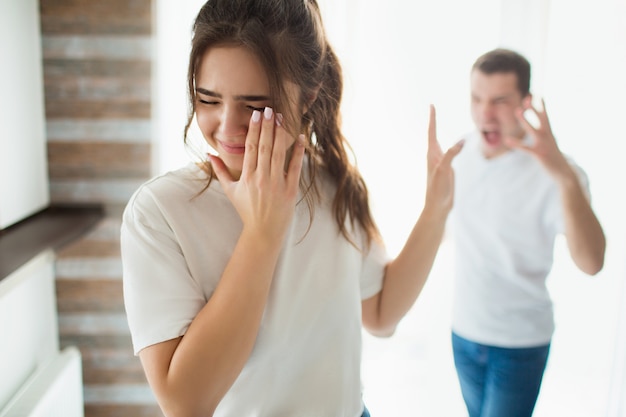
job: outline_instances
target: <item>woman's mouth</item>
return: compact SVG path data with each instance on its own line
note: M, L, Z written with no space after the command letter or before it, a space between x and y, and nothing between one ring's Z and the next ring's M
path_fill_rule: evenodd
M236 144L219 141L220 147L225 151L230 154L244 154L245 150L245 145L244 143L240 144Z

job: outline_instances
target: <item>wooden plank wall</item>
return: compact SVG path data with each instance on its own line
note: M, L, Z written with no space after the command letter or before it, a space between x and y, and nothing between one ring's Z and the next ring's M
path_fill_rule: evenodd
M85 417L162 416L150 391L138 359L133 355L123 307L119 234L121 210L134 190L150 176L151 152L151 85L153 0L40 0L48 155L51 197L52 203L104 203L108 215L91 233L59 251L56 266L57 298L61 347L73 345L80 349L83 359Z

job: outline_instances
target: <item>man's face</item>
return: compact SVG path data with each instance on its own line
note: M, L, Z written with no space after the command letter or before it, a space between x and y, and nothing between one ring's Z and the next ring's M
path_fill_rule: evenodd
M511 150L504 142L506 137L518 140L522 139L525 133L515 115L515 111L519 108L527 108L530 104L530 95L523 98L517 86L517 76L513 72L486 74L478 70L473 70L471 74L471 112L473 120L482 137L482 148L485 158L492 158Z

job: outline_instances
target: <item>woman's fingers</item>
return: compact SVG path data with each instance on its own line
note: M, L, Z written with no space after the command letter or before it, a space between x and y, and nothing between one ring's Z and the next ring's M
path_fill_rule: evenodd
M430 104L429 109L429 113L428 136L428 141L429 147L436 147L438 146L436 130L436 111L434 105Z
M462 139L455 144L447 150L442 159L441 164L445 164L446 167L451 166L452 162L452 161L461 151L464 145L465 141L466 140Z
M223 184L223 188L226 190L228 185L234 181L226 166L222 160L218 156L207 154L208 157L211 163L211 166L219 182Z
M430 174L442 158L443 153L440 146L437 138L436 117L436 111L434 105L430 104L429 115L428 131L427 164L427 172Z
M293 143L293 138L287 131L282 124L282 114L278 113L275 116L276 123L274 129L274 140L270 163L270 174L276 178L280 178L284 177L286 168L285 163L287 155L288 149Z
M299 182L305 151L305 136L301 133L296 140L293 146L293 150L287 173L287 187L295 193L297 189Z
M442 153L442 151L437 138L436 112L435 106L431 104L429 107L429 112L428 135L428 152L436 156L440 156Z
M258 159L259 137L261 130L262 113L258 110L254 110L250 120L245 145L245 150L242 170L242 174L249 172L253 172L256 168Z
M252 115L246 141L246 153L244 157L244 171L241 178L249 178L256 177L256 187L268 179L277 184L284 183L287 173L287 181L290 185L294 176L296 185L299 180L304 152L304 138L302 137L295 141L282 124L283 118L280 113L274 113L272 108L266 107L262 113L255 110ZM293 151L288 168L286 165L287 155L293 144Z
M262 120L258 146L258 151L257 170L262 174L269 174L271 167L271 162L275 138L274 140L275 116L272 108L266 107L264 111Z
M294 141L282 124L283 118L280 113L274 113L273 109L268 107L264 109L259 136L256 169L259 174L265 177L273 177L279 179L284 177L286 168L285 163L289 147L291 147Z
M256 171L262 175L268 176L276 172L284 175L286 153L292 139L284 129L281 124L282 120L282 115L274 112L272 108L266 107L263 112L255 110L252 115L246 140L246 151L244 157L244 166L242 174L245 172L249 175Z

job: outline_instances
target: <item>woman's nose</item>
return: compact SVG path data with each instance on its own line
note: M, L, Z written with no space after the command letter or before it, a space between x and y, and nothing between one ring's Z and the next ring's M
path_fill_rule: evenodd
M231 136L246 135L248 128L250 115L249 112L242 111L231 107L225 106L220 115L220 121L219 131L226 136Z

